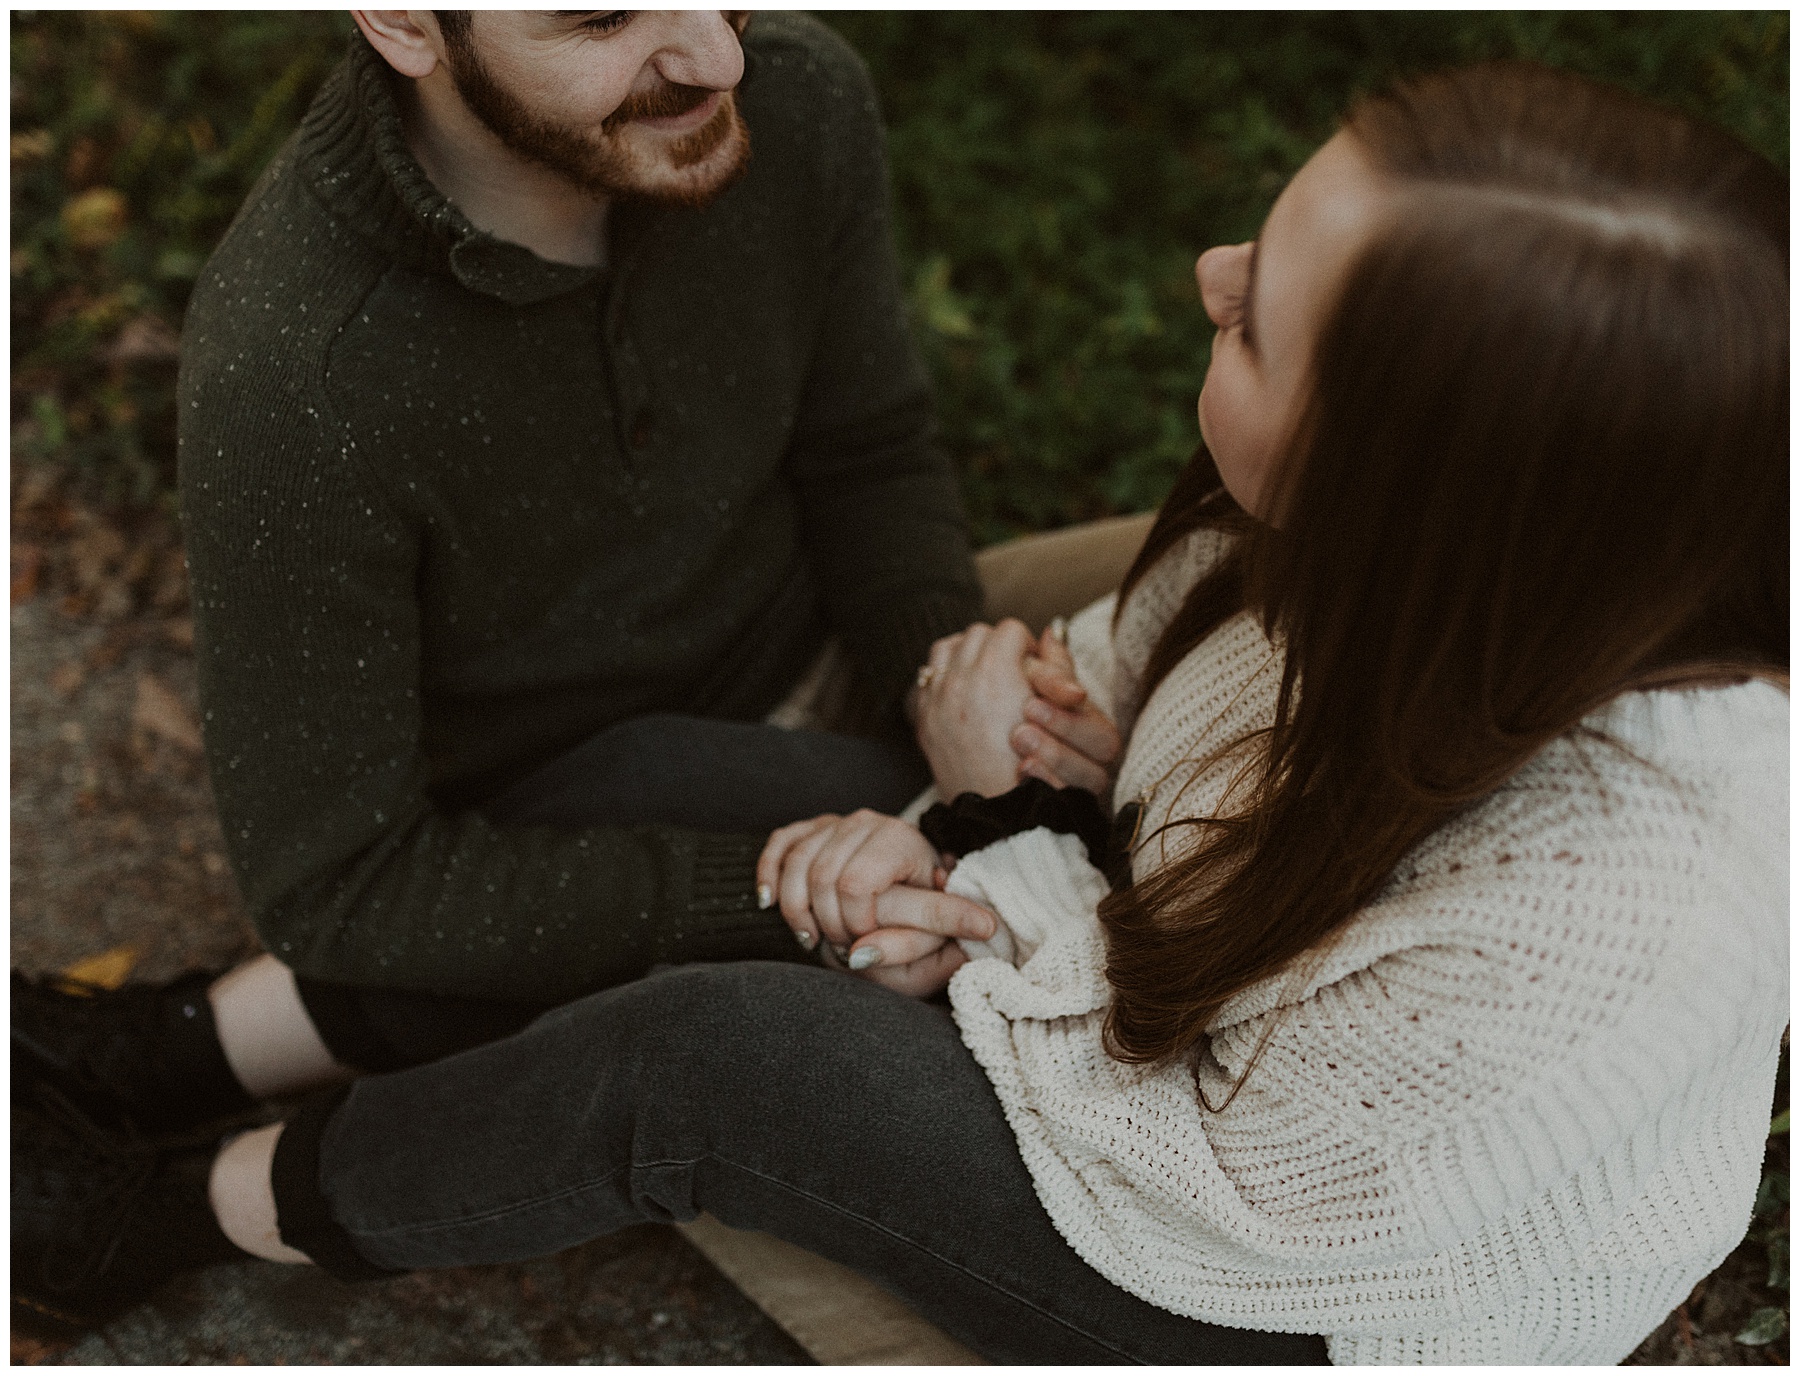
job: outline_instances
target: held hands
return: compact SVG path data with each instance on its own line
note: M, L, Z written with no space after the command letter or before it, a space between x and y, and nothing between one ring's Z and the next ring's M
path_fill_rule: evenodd
M1047 628L1023 664L1033 695L1024 705L1024 721L1012 730L1008 740L1020 759L1019 776L1036 777L1055 787L1080 787L1103 797L1111 786L1113 768L1122 750L1121 738L1111 719L1091 702L1078 681L1060 620Z
M827 815L786 826L772 833L757 864L759 894L779 904L782 916L804 949L811 950L823 942L828 950L841 953L850 969L897 991L921 998L941 989L967 957L954 938L987 939L995 933L998 920L987 908L941 890L946 867L916 827L864 809L847 817Z
M1111 767L1120 752L1120 738L1111 721L1090 702L1078 679L1058 622L1034 639L1023 623L1009 619L991 627L980 623L935 642L908 703L921 747L931 765L940 795L947 800L969 791L992 797L1009 791L1024 777L1037 777L1056 787L1077 786L1102 794L1111 783Z
M1022 721L1032 690L1024 671L1024 659L1034 640L1024 623L1009 618L991 627L980 622L934 643L919 676L915 724L920 747L930 764L940 796L948 801L967 791L993 797L1011 790L1019 780L1019 760L1008 740L1011 729Z

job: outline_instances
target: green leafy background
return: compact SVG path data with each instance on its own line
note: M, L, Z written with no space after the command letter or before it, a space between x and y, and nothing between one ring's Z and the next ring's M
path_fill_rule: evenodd
M939 388L945 434L982 539L1155 505L1195 441L1193 405L1212 333L1196 303L1190 268L1200 248L1250 236L1280 186L1330 130L1347 97L1398 72L1491 56L1528 56L1611 79L1722 123L1786 165L1788 20L1785 13L834 13L824 16L867 57L889 117L902 265L920 340ZM116 502L167 498L173 456L172 347L189 287L253 178L296 121L348 36L343 14L296 12L14 12L12 20L14 454L70 467Z

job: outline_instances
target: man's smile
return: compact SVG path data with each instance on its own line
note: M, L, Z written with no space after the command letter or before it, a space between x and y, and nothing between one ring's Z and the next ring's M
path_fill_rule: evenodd
M658 131L674 134L688 133L703 126L717 113L725 93L713 92L707 98L680 114L657 117L641 116L630 122Z

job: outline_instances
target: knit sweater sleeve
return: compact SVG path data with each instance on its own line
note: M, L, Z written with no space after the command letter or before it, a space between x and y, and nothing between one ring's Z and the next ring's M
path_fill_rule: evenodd
M830 118L843 132L831 145L823 183L826 244L820 264L823 308L786 466L801 504L806 541L830 622L880 701L896 705L934 639L961 629L982 615L982 598L955 476L936 436L930 385L910 336L894 250L885 138L872 85L860 59L838 38L808 20L808 58L821 69L815 107L805 111L809 127ZM772 31L801 21L773 14L755 22Z
M449 812L434 805L421 738L421 645L417 596L420 544L363 463L356 436L328 412L322 388L291 386L289 369L304 367L304 353L265 368L239 367L216 302L205 292L190 317L182 381L182 491L193 591L205 743L225 840L252 918L270 953L303 974L341 982L538 1003L559 1002L641 974L659 960L787 955L791 942L753 906L753 867L761 837L701 834L663 827L574 831L492 824L474 811Z
M1226 1324L1332 1334L1336 1360L1618 1361L1742 1233L1755 1180L1785 1002L1782 855L1785 791L1773 769L1742 758L1736 799L1669 787L1652 768L1588 757L1566 740L1482 808L1431 838L1323 957L1247 991L1219 1015L1199 1067L1124 1067L1101 1045L1104 951L1097 922L1068 885L1057 913L1008 911L1056 901L1039 841L1016 836L958 865L963 890L994 905L1008 925L1051 933L1019 967L983 959L959 970L950 993L965 1040L993 1080L1045 1206L1076 1252L1121 1287L1174 1311Z

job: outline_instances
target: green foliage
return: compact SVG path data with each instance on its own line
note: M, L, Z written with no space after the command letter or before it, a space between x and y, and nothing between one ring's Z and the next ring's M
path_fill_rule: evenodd
M939 388L943 426L983 539L1156 505L1198 439L1193 409L1213 333L1196 302L1192 261L1205 246L1252 237L1279 188L1332 129L1349 96L1401 73L1503 55L1532 58L1612 80L1721 123L1786 163L1787 19L1785 13L1109 13L832 13L822 16L867 57L889 121L902 263L920 340Z
M342 52L350 22L342 13L112 12L13 13L12 18L12 228L13 453L26 465L49 462L73 469L97 495L134 504L173 495L175 334L192 283L250 187Z
M945 433L982 539L1156 504L1197 437L1192 410L1212 334L1195 301L1191 261L1202 247L1250 236L1283 182L1328 133L1347 96L1395 73L1497 55L1526 55L1609 78L1723 123L1786 163L1787 21L1786 13L834 13L824 16L868 57L890 122L902 265L922 344L938 385ZM12 21L14 450L23 461L69 467L112 498L144 501L167 492L174 465L171 336L203 258L341 50L349 25L343 14L266 12L15 12Z

